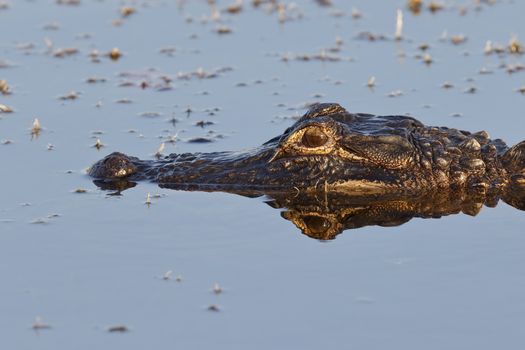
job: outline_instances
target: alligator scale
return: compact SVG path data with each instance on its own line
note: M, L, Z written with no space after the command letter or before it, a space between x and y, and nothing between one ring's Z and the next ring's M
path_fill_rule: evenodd
M347 203L354 203L358 197L359 205L384 201L426 203L425 197L435 198L436 192L440 192L439 216L445 215L443 196L455 198L452 212L462 211L461 202L472 202L485 204L507 198L514 207L523 208L523 189L525 185L525 141L510 148L500 139L490 139L485 131L475 133L444 127L429 127L413 118L405 116L381 116L349 113L338 104L317 104L281 135L252 150L241 152L223 152L171 154L159 160L143 160L120 153L112 153L90 167L89 173L101 188L120 189L133 186L135 181L146 180L156 182L162 187L185 190L222 191L252 196L266 195L277 200L277 206L290 208L291 198L308 196L300 203L302 207L321 193L339 196L334 201L340 204L342 196ZM423 216L420 209L412 210L412 216ZM433 215L427 207L425 215ZM363 224L373 224L374 219ZM395 211L389 206L390 215Z

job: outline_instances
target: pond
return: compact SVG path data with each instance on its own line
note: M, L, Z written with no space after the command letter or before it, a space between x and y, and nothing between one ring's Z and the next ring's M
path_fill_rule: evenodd
M90 164L117 150L144 159L154 159L156 153L207 152L253 148L279 135L315 102L337 102L350 111L387 115L412 115L426 124L474 131L484 130L512 145L525 138L521 113L525 102L525 71L520 40L525 40L524 3L504 0L424 2L418 14L402 0L379 4L371 1L218 1L0 0L0 89L0 156L3 163L0 204L0 328L4 347L28 349L156 348L281 349L355 348L366 349L390 348L409 349L519 348L525 339L525 257L524 213L501 201L495 208L483 207L477 215L455 214L438 219L415 218L401 225L387 227L372 225L344 231L331 240L312 239L296 226L289 211L266 197L251 198L228 193L175 191L144 181L118 195L99 189L85 173ZM404 24L396 39L398 9Z

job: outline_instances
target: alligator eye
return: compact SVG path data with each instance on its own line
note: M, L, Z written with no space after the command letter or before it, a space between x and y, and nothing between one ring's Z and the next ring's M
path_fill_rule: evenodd
M303 216L303 221L313 235L314 234L319 235L324 233L330 229L331 225L330 221L325 218L317 216L309 215L304 217Z
M302 137L302 141L303 145L307 147L312 148L320 147L324 145L328 142L328 136L319 129L317 128L308 128L304 133Z

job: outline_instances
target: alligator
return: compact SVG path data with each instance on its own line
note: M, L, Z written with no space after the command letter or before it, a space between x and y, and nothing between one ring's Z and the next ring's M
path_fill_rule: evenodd
M155 181L160 187L179 190L222 191L252 197L266 196L266 204L281 210L281 216L292 222L307 236L320 240L332 240L344 230L373 225L384 226L395 226L403 224L415 217L434 218L461 213L474 216L485 206L494 207L500 199L517 209L525 210L525 141L510 148L500 139L491 140L485 131L475 133L444 127L429 127L409 116L377 116L369 114L351 114L338 104L316 104L281 135L252 150L241 152L224 152L171 154L161 159L143 160L116 152L95 163L88 172L101 189L119 192L136 185L139 180Z
M225 152L172 154L156 160L143 160L117 152L110 154L92 166L87 172L100 183L116 187L123 184L143 180L155 181L159 186L186 190L224 191L242 194L266 194L274 192L335 192L355 196L362 196L389 194L421 194L432 190L449 189L467 189L478 192L499 191L505 187L525 185L525 140L510 148L500 139L490 139L485 130L476 133L445 127L430 127L409 116L380 116L358 113L350 113L338 104L325 103L312 106L307 112L282 134L254 149L242 152Z
M304 235L317 240L332 240L345 230L358 229L367 226L394 227L405 224L413 218L434 219L462 213L471 216L475 216L482 210L483 206L495 207L501 199L508 204L520 210L525 210L525 195L519 188L505 187L502 191L486 192L447 189L430 191L422 194L401 196L394 194L389 194L377 196L355 196L336 192L320 193L273 193L266 196L266 203L276 209L280 209L283 218L292 222Z

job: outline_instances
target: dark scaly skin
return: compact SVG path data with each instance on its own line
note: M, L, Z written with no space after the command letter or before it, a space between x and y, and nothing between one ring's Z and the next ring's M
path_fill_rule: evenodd
M484 192L504 188L509 182L523 183L525 159L525 142L520 143L511 149L500 139L491 140L486 132L472 133L444 127L427 127L414 118L403 116L377 116L366 114L352 114L337 104L317 104L281 135L252 150L244 152L227 152L171 154L161 160L143 160L120 153L113 153L93 165L89 171L90 176L107 183L144 180L156 181L160 186L181 189L226 191L246 194L288 191L316 192L320 190L355 195L395 193L416 194L438 189L448 189L469 188Z
M321 104L314 107L281 135L250 151L183 154L172 154L160 160L143 160L120 153L113 153L93 165L89 171L98 187L119 192L136 185L137 180L156 181L161 187L183 190L222 191L248 196L266 195L266 202L274 208L282 209L281 216L290 221L306 235L319 240L330 240L343 231L371 225L394 226L404 224L414 217L433 218L462 213L474 216L485 206L494 207L500 199L521 210L525 210L525 146L523 142L509 149L502 140L491 140L485 132L474 133L441 127L428 127L413 118L401 116L379 116L349 113L337 104Z
M413 218L434 219L461 213L472 216L476 215L485 207L495 207L498 203L500 198L508 204L518 209L525 210L525 195L522 189L518 188L505 187L499 191L491 191L487 192L447 189L430 191L423 194L402 196L390 194L375 196L350 196L339 193L329 192L324 194L304 193L289 195L282 193L274 193L269 196L268 204L274 208L281 209L281 216L290 221L304 234L312 238L320 240L329 240L333 239L344 230L361 228L367 226L375 226L390 227L402 225L408 222Z

